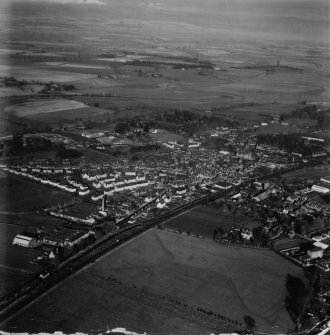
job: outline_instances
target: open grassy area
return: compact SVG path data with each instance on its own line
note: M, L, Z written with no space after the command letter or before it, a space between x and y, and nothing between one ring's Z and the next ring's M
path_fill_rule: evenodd
M211 208L204 206L198 206L166 222L163 226L170 229L176 230L180 230L184 232L189 232L195 235L199 235L204 236L209 238L213 238L213 233L215 229L220 228L225 230L230 228L234 225L241 226L246 226L251 229L259 224L247 218L239 217L235 216L231 214L226 214L217 209Z
M56 205L60 203L69 202L73 197L68 193L44 186L16 176L8 176L0 179L0 211L16 212L14 213L35 211L47 207Z
M219 246L208 241L154 229L135 239L127 245L116 250L96 263L60 285L6 323L2 328L7 329L14 325L29 332L61 330L65 332L74 331L85 331L110 327L121 326L131 330L153 334L208 334L212 332L207 324L201 325L188 317L179 317L163 307L168 296L186 303L189 309L204 308L239 321L247 314L255 318L258 329L272 331L281 331L292 330L294 326L284 306L284 299L286 295L285 280L288 273L303 278L302 270L272 252L252 249ZM147 297L158 296L158 301Z

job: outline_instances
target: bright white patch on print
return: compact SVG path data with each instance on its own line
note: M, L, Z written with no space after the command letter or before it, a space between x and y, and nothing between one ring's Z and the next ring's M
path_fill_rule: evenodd
M101 0L30 0L28 1L39 2L46 2L53 3L70 4L91 4L104 5L105 3Z

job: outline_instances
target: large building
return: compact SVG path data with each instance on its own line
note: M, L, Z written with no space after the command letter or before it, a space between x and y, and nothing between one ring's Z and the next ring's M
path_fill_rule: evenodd
M313 185L311 188L311 190L312 190L318 193L325 194L330 192L330 189L328 188L317 185Z
M310 259L322 258L323 256L323 249L319 247L315 247L313 248L309 250L308 250L307 254L312 258Z
M37 238L35 234L27 232L23 232L23 233L16 235L12 243L14 245L19 245L17 246L32 248L36 246L37 244Z

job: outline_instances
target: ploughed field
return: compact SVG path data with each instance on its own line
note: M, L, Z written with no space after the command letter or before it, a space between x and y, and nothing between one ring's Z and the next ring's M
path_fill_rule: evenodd
M161 230L153 229L112 252L97 262L63 283L2 325L2 329L8 330L13 326L28 332L53 331L60 330L65 332L82 331L111 328L120 326L133 331L155 334L209 334L216 329L212 320L201 322L194 318L197 308L202 308L243 323L244 315L250 315L255 319L258 329L268 331L285 331L292 330L294 326L284 306L284 301L286 294L285 281L288 273L303 278L302 270L271 251L222 246L209 241ZM187 312L179 312L175 305L171 310L167 303L172 300L179 301Z

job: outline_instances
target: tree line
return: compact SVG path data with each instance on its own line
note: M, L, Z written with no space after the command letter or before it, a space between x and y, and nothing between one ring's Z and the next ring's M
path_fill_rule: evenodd
M329 129L330 125L330 109L324 110L320 109L315 105L306 105L304 102L305 106L303 108L299 108L293 111L289 114L283 114L279 117L281 121L285 121L291 118L294 118L310 120L316 120L317 122L317 128L324 129Z
M323 145L316 143L311 143L307 145L304 142L302 138L301 139L302 134L257 134L257 144L265 144L275 146L286 151L291 152L295 152L300 153L303 155L310 155L315 152L319 151L323 149Z

